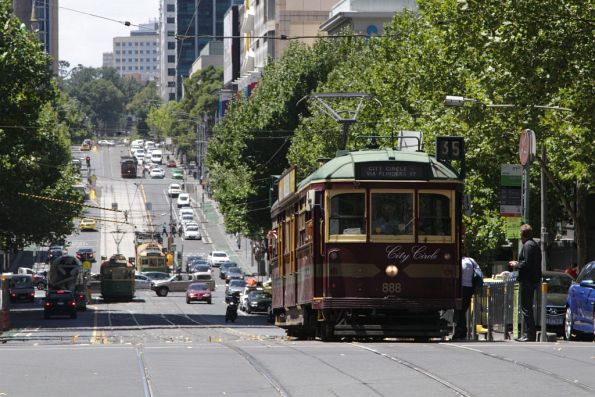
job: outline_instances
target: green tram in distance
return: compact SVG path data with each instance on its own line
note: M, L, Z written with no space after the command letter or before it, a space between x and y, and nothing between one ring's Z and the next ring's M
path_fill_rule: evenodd
M139 272L161 272L168 273L170 272L162 244L163 241L160 233L156 232L143 232L137 231L135 234L135 252L136 256L135 261L136 270Z
M126 257L122 255L117 254L112 256L101 264L100 270L101 280L101 294L105 302L114 301L132 301L135 293L135 270L133 265L127 261Z
M447 164L423 152L388 148L351 151L343 150L299 183L296 179L295 167L288 169L279 180L279 199L271 206L272 230L267 234L272 280L272 313L276 325L285 329L288 335L300 338L318 337L323 340L335 340L342 337L381 339L387 337L413 338L419 340L447 336L450 328L441 313L461 307L461 256L463 179Z

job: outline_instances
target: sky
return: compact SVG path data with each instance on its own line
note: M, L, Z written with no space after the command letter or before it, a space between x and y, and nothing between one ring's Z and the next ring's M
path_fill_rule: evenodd
M159 17L159 0L59 0L59 59L69 61L71 68L81 64L87 67L102 67L102 53L113 51L112 42L113 37L129 36L131 30L138 30L137 25L146 23ZM122 23L104 19L103 18L131 22L132 26L126 26ZM65 8L96 15L94 16L86 15L68 10Z

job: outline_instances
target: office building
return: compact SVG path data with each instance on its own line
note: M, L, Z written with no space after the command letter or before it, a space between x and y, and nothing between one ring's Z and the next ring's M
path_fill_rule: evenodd
M155 21L139 25L139 29L135 31L131 31L130 36L120 37L113 38L113 65L120 76L134 78L141 82L156 80L159 78L159 64L158 60L159 38L158 34L159 26L158 22Z

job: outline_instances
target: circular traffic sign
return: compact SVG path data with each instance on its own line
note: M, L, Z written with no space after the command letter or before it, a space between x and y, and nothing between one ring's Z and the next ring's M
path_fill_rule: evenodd
M87 260L82 262L83 268L87 269L91 269L91 265L92 265L90 261Z
M529 129L524 129L521 133L519 145L519 157L521 165L526 166L530 164L534 160L536 147L535 140L535 135L534 131Z

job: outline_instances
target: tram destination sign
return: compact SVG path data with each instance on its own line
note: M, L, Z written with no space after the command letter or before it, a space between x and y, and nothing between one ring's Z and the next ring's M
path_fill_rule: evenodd
M429 179L431 170L427 164L402 162L386 161L388 162L377 162L355 163L354 173L355 179L364 180L425 180Z

